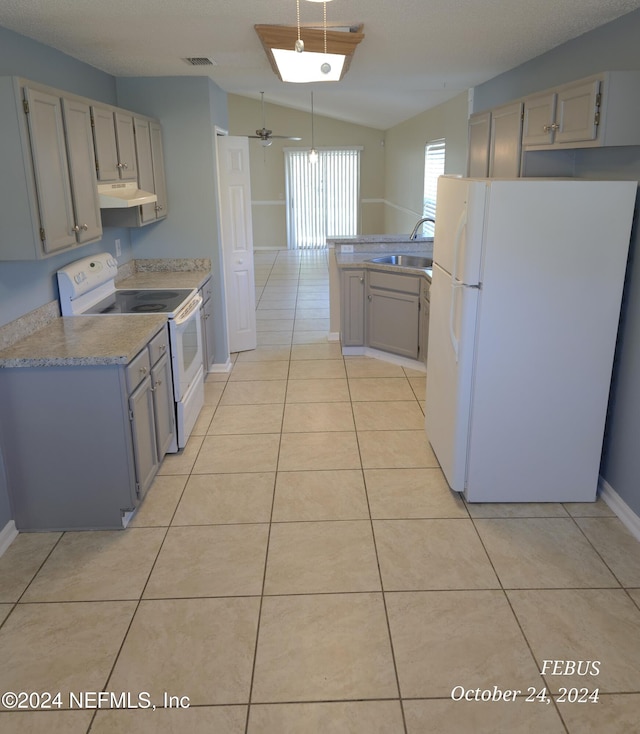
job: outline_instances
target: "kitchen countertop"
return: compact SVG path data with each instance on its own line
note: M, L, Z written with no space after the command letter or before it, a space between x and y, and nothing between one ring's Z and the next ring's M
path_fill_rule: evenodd
M128 364L132 359L167 322L165 314L123 315L84 315L59 318L33 334L0 352L0 368L78 366L117 365Z
M180 272L172 271L138 271L132 275L116 282L116 288L121 289L154 288L200 288L211 276L211 272L201 271L184 271Z
M347 254L336 253L336 261L339 268L362 268L387 272L408 274L415 275L422 275L431 281L431 268L427 269L383 263L374 263L369 261L372 258L380 256L380 252L368 252L360 251ZM415 255L421 257L425 256L424 250L417 250L415 251L403 251L402 254Z
M327 241L335 250L335 257L338 268L353 268L360 267L388 272L422 275L431 280L431 271L426 269L383 263L371 263L371 259L386 254L401 254L432 258L433 250L433 238L429 237L412 240L406 235L371 235L345 238L333 238ZM351 250L345 253L345 249Z

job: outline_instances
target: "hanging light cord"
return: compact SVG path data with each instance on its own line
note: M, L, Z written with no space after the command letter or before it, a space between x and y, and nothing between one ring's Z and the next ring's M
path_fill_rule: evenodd
M313 151L314 149L314 109L313 96L313 92L311 92L311 122L312 132L311 130L312 136L311 147Z
M327 52L327 17L326 4L326 0L323 3L323 19L324 41L324 54L326 58Z
M300 53L304 50L304 44L301 39L300 20L300 0L296 0L297 29L297 40L295 46L295 50Z

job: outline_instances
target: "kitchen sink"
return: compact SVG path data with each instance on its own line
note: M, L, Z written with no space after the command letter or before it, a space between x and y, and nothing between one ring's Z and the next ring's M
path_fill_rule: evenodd
M387 264L424 269L432 267L432 259L430 258L411 255L397 254L391 254L370 259L369 262L383 264Z

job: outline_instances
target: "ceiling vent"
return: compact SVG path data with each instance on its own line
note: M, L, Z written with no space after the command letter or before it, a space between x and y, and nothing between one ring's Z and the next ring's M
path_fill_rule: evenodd
M188 64L194 66L215 66L217 62L207 57L191 57L182 59Z

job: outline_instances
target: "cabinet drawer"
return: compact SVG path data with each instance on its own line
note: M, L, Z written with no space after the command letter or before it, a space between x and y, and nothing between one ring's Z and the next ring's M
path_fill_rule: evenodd
M148 349L145 347L129 364L126 368L126 372L127 386L130 394L150 372L151 367Z
M169 353L168 327L166 325L160 332L153 337L149 344L150 359L151 365L155 365L158 360L164 355Z
M418 276L397 274L371 270L369 272L369 286L379 288L416 295L420 293L420 279Z

